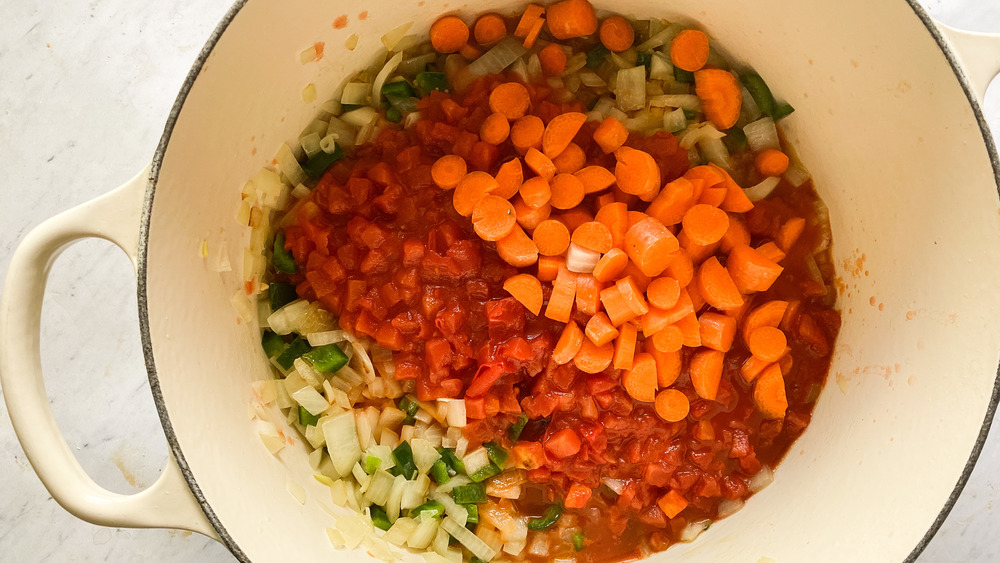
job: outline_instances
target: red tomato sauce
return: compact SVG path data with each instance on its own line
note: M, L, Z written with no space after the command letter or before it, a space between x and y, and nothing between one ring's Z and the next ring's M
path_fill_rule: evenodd
M750 497L749 479L765 465L774 467L809 423L815 397L826 378L832 346L840 325L840 314L833 309L829 286L812 278L806 259L823 235L815 211L816 194L810 184L795 188L783 182L770 200L760 202L744 217L754 245L774 238L786 219L803 216L808 222L800 241L782 263L786 270L769 290L748 298L750 308L775 298L791 303L782 323L794 360L784 366L788 407L785 419L765 420L755 408L751 388L737 372L749 354L740 336L727 356L716 401L703 400L694 392L686 367L692 349L685 349L684 368L673 387L683 392L692 404L688 418L676 423L664 422L649 403L635 402L621 385L619 369L588 376L570 363L559 367L548 359L564 325L529 312L502 289L503 281L519 271L499 258L492 243L479 240L468 221L453 210L450 193L436 187L429 172L435 160L446 153L463 156L472 169L495 173L501 163L515 156L479 140L477 131L489 112L486 97L502 77L488 77L475 82L462 98L435 92L420 102L422 119L407 131L390 128L326 172L312 194L291 211L295 221L285 228L286 245L301 268L285 280L296 284L300 297L319 301L338 316L342 328L393 351L397 379L406 382L420 400L465 397L469 422L464 432L472 447L492 440L512 449L506 432L522 412L532 419L513 454L530 453L529 485L515 505L523 514L540 515L551 501L564 498L575 483L593 492L583 508L568 508L560 524L545 532L559 537L572 523L583 529L587 549L572 555L584 562L627 560L667 548L690 521L717 518L719 502ZM670 133L659 133L647 138L631 136L627 144L654 155L665 183L687 171L688 155ZM585 111L580 103L556 104L548 87L529 86L535 114L546 121L565 111ZM591 138L596 123L587 123L574 140L587 154L588 163L613 168L614 155L604 155ZM682 514L669 519L656 502L668 490L678 491L689 504ZM606 478L622 480L623 491L616 495L602 482ZM552 543L572 551L565 537ZM592 209L594 194L581 205ZM834 273L824 264L827 284Z

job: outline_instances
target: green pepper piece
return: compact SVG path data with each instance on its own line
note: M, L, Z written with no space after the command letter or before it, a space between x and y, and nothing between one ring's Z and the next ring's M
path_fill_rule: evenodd
M412 449L408 441L404 441L392 451L392 456L396 463L396 467L399 468L399 474L403 475L408 480L413 478L417 472L417 468L414 461Z
M557 522L563 513L564 508L561 502L557 502L549 507L543 516L539 518L529 519L527 523L528 529L534 531L541 531L549 528Z
M320 372L327 373L335 372L345 366L348 362L348 358L341 348L336 344L330 344L311 349L313 350L303 354L303 358L312 364L315 369Z
M424 71L417 74L414 81L418 88L427 93L434 90L445 92L449 91L449 84L446 74L442 72L436 72Z
M298 298L295 285L286 283L277 283L273 282L269 284L268 290L271 312L276 311L285 305L294 301Z
M470 474L469 477L474 483L478 483L501 473L503 470L494 463L492 463Z
M775 109L775 100L769 88L763 79L756 72L750 71L739 75L740 81L750 94L763 116L772 116Z
M443 448L438 452L441 454L442 458L449 467L451 469L457 473L465 474L466 470L464 463L455 453L453 449Z
M489 563L477 557L473 556L470 559L470 563Z
M408 395L406 395L399 400L399 409L403 411L406 415L403 422L403 425L412 425L415 421L415 416L419 409L419 404Z
M371 455L367 455L365 459L364 470L367 474L372 475L377 471L381 464L381 459L375 456Z
M451 477L448 470L448 465L443 459L439 459L430 467L430 476L437 484L442 485L450 481Z
M479 524L479 515L478 506L475 504L464 504L465 508L466 508L468 513L467 524Z
M296 264L292 255L289 251L285 249L286 238L284 231L279 231L276 235L274 241L272 263L275 269L279 272L290 274L294 274L297 269Z
M586 67L590 69L595 69L601 66L606 58L611 53L608 49L602 45L598 45L586 53Z
M416 93L412 86L404 80L397 81L384 84L381 89L381 93L391 102L393 98L403 98L414 97Z
M485 488L482 484L476 483L472 484L457 486L452 491L454 501L458 504L472 504L485 503L487 499Z
M683 110L685 117L685 119L690 120L694 120L697 116L697 112L691 110L685 109Z
M650 53L638 53L635 65L638 66L642 65L648 68L651 64L652 54Z
M322 150L310 157L302 167L303 171L311 178L319 178L330 166L344 157L344 152L338 144L334 144L334 152L328 153Z
M317 415L313 415L307 410L303 407L299 405L299 421L302 426L306 427L311 426L315 426L320 417Z
M402 119L402 114L399 109L395 107L391 107L386 110L385 115L386 120L392 123L399 123Z
M737 152L743 150L747 144L747 138L745 133L741 127L734 127L725 131L727 134L723 140L730 150L732 152Z
M691 84L694 83L694 73L690 71L683 70L678 67L674 66L674 79L678 82Z
M341 115L345 114L365 106L358 104L341 104Z
M495 442L492 441L484 444L484 447L487 451L489 459L501 469L508 458L509 453Z
M420 515L424 512L432 512L435 517L440 517L443 515L445 510L443 505L439 502L435 500L428 500L428 501L410 511L411 516L415 517Z
M371 505L370 509L371 519L374 526L382 530L386 531L390 529L392 525L387 516L386 512L380 507L376 505Z
M577 532L573 534L572 541L574 549L578 552L583 550L585 546L584 544L585 540L585 535L581 532Z
M511 442L517 442L524 429L525 426L529 420L527 415L522 413L518 418L516 423L509 428L507 434Z
M777 121L786 117L795 111L793 107L787 103L776 107L772 115L772 120Z
M262 335L262 346L267 357L270 358L280 355L285 348L285 344L282 337L267 329Z
M295 359L300 357L312 349L306 340L300 337L296 337L275 360L283 369L287 370L291 368Z

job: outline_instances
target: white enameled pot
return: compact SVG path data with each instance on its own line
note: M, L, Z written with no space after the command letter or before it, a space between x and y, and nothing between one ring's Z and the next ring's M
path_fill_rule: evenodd
M248 0L237 4L220 24L182 89L151 167L117 190L45 222L27 236L12 259L0 307L0 377L11 418L29 460L54 499L83 520L110 526L183 528L221 539L241 561L368 560L363 552L335 554L327 539L329 493L312 478L302 440L273 457L262 446L248 416L252 382L269 376L255 326L239 323L229 298L240 285L241 257L249 234L233 221L242 185L285 140L293 139L323 101L354 71L366 65L382 34L404 22L414 21L410 33L423 33L441 12L514 11L517 1L454 5L434 0L385 3ZM1000 37L963 33L934 25L912 0L842 0L834 1L622 0L597 6L624 13L696 21L757 70L798 109L783 125L830 209L844 323L827 387L820 397L812 423L777 471L775 483L695 541L655 556L654 560L727 561L898 561L915 558L950 510L978 455L997 404L996 375L1000 349L1000 219L1000 164L978 103L1000 65ZM129 496L105 491L87 476L62 438L49 409L41 376L38 326L47 270L58 251L85 237L105 238L123 248L136 266L141 330L149 379L173 456L159 480L144 492ZM228 241L236 271L222 275L207 270L199 249L206 237L210 245ZM322 64L300 65L296 53L316 41L327 42ZM308 82L317 85L317 103L303 104L299 93ZM306 487L304 506L287 492L288 482ZM344 39L356 32L358 48L347 51ZM346 27L330 25L346 14Z

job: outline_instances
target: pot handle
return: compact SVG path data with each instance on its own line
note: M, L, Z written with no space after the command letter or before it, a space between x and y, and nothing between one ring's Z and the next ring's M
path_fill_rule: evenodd
M936 26L952 46L955 54L961 63L980 104L982 103L987 89L992 80L1000 73L1000 34L992 34L959 30L939 22L935 21Z
M71 244L85 238L102 238L120 247L137 267L140 220L150 168L148 167L132 179L113 191L48 219L30 232L15 251L10 262L0 306L0 382L10 417L19 440L32 466L48 491L61 506L82 520L104 526L142 528L175 528L193 531L218 539L183 477L173 456L169 456L165 469L155 483L137 494L123 495L106 490L91 479L79 463L62 435L52 414L43 381L40 354L40 325L43 296L50 267L60 252Z

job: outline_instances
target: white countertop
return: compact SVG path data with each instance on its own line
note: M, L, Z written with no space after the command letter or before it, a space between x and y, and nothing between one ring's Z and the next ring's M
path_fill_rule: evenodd
M5 272L13 249L27 231L48 217L106 192L130 178L150 161L175 96L196 56L230 3L223 0L176 0L169 2L137 2L130 0L43 2L3 0L0 21L0 192L7 203L0 207L0 271ZM98 483L122 494L137 491L153 482L163 466L167 450L147 382L139 340L134 278L128 260L109 243L90 240L71 247L54 265L43 312L43 365L54 415L83 466ZM4 404L0 401L0 561L82 561L235 562L224 546L200 536L175 531L114 529L94 526L71 516L51 499L30 467L14 435ZM1000 560L1000 542L995 541L1000 522L994 503L1000 500L1000 434L994 433L954 510L920 559L921 563L944 561L984 562ZM1000 3L995 0L922 0L934 16L955 27L1000 33ZM1000 87L987 95L986 112L994 132L1000 136Z

